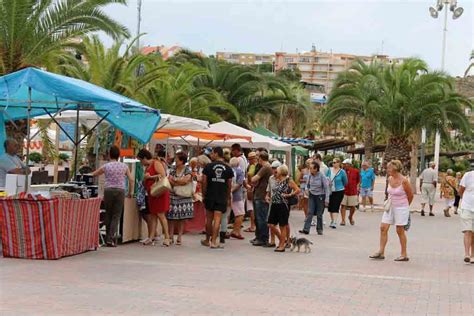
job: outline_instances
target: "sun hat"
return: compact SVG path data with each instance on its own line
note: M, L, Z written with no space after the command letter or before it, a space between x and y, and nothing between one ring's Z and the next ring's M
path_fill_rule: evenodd
M341 163L346 164L352 164L352 160L348 158L349 159L346 159Z
M276 160L272 162L271 167L275 169L275 168L279 168L282 164L277 160Z

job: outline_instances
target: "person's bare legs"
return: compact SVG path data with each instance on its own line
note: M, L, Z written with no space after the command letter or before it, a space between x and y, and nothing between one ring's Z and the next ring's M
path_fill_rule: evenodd
M175 222L177 221L173 220L168 220L169 234L170 239L171 243L174 243L175 227Z
M205 240L203 240L202 239L201 244L205 246L210 246L210 240L212 235L213 227L213 221L214 213L210 211L206 210L206 236Z
M341 205L340 212L341 210L341 223L339 224L344 225L345 225L346 215L346 207L345 205ZM332 212L331 215L333 214ZM335 214L337 214L336 212ZM331 217L332 219L332 216Z
M217 238L219 234L220 230L221 223L222 213L218 211L214 211L213 217L212 220L212 232L211 243L211 247L218 247L219 245L218 241L217 243Z
M350 209L349 220L352 226L353 224L354 226L354 217L356 210L355 206L351 206Z
M474 257L474 234L470 231L465 231L464 234L464 243L465 257L469 257L470 259L473 255Z
M249 213L250 211L250 230L255 231L256 227L255 221L255 217L254 210L250 210Z
M235 217L233 228L232 232L237 235L240 236L241 236L241 228L243 221L243 215L240 215Z
M426 203L421 203L421 213L424 217L424 212Z
M397 235L398 235L400 241L401 249L401 257L407 258L407 239L404 226L396 226Z
M287 225L283 226L280 226L280 236L278 236L279 240L278 250L279 249L284 249L286 248L287 230Z
M276 244L275 236L279 239L279 243L281 243L281 232L277 227L276 225L271 224L267 225L269 226L271 235L271 244Z
M372 211L373 208L373 198L374 197L370 196L368 198L370 205Z
M377 252L381 255L384 255L385 248L388 241L388 233L390 226L389 224L381 223L380 228L380 243L379 252Z
M182 236L184 232L185 220L178 220L177 222L178 228L178 232L177 245L181 245L182 241Z
M364 195L361 199L363 210L364 210L366 209L367 197L365 196Z
M163 242L164 245L169 245L169 235L168 222L165 213L158 213L157 216L160 223L162 227L163 234L165 238L165 239Z

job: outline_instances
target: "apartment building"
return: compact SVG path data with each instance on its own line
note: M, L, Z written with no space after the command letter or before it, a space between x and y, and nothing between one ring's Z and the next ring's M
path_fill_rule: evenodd
M360 59L369 64L373 60L379 60L387 62L395 62L401 60L391 58L385 55L361 56L337 53L319 52L313 50L308 52L294 53L276 52L275 69L277 71L284 69L299 69L302 76L302 81L314 85L324 87L324 92L329 93L333 87L338 74L348 69L356 59Z
M223 52L217 52L215 57L219 60L223 60L231 63L245 65L256 65L268 63L271 63L275 61L275 54L265 54L245 53Z

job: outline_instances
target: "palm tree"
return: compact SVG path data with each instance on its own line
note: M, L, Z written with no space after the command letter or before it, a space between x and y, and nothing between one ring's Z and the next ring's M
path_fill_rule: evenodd
M129 34L126 27L111 18L102 10L111 4L126 4L126 0L1 0L0 5L0 74L10 73L29 65L45 66L45 61L51 60L52 56L66 47L73 46L79 37L92 32L101 31L114 38L125 36Z
M151 86L139 95L137 99L147 105L158 108L164 113L177 115L206 120L213 122L221 121L222 117L219 113L223 112L230 113L238 120L239 114L237 110L230 104L226 102L220 93L213 89L196 84L200 78L207 75L206 69L201 68L189 63L176 67L171 65L166 72L161 73L161 76L153 81Z
M160 77L160 72L168 68L159 56L151 55L147 56L134 52L133 48L136 38L126 45L124 51L121 51L124 46L124 40L118 40L113 44L111 48L106 48L97 35L93 36L83 38L82 42L76 46L76 51L80 55L82 60L78 60L75 55L71 54L62 55L59 59L59 65L56 67L58 71L68 76L77 78L129 97L134 98L144 91L152 82ZM83 62L84 59L87 63Z
M380 81L383 92L378 105L374 110L374 117L382 124L389 135L387 147L385 152L384 161L387 162L393 159L400 159L404 164L407 171L409 169L410 159L410 153L415 147L417 135L421 133L422 127L431 130L439 130L445 139L449 139L448 129L457 129L470 134L469 122L464 113L463 107L471 107L470 101L466 98L455 93L452 80L445 74L440 72L428 72L426 63L418 59L407 59L401 64L394 64L385 68Z
M361 60L356 60L348 70L340 74L336 80L335 85L330 95L327 109L324 113L322 120L324 124L330 124L341 117L356 117L362 119L364 124L364 139L365 155L366 159L371 159L373 153L374 139L374 114L375 110L379 105L381 95L380 76L382 65L375 61L368 65Z

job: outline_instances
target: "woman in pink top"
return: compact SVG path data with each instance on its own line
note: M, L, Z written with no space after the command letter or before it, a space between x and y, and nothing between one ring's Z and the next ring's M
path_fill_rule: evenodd
M105 209L106 241L106 245L109 247L116 247L116 235L118 226L122 213L124 204L125 192L125 178L128 177L129 189L129 197L133 191L134 185L134 181L128 168L125 164L118 161L120 154L120 149L116 146L112 146L109 151L110 162L109 162L91 174L95 176L105 175L104 198Z
M395 259L395 261L409 261L407 254L407 238L405 232L405 227L408 223L409 219L410 210L409 206L413 199L413 193L409 181L400 173L403 167L401 162L398 160L392 160L387 166L387 172L389 176L388 181L388 187L387 191L390 199L391 199L391 206L389 210L384 212L380 228L380 250L369 258L382 260L385 259L384 253L388 238L388 232L391 225L395 225L401 246L401 256Z

